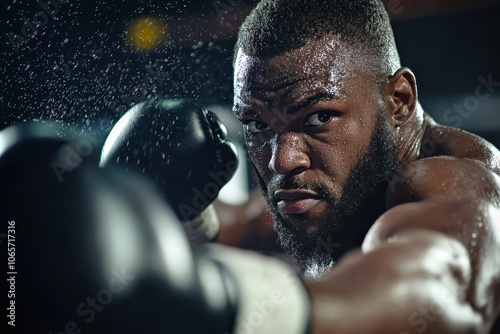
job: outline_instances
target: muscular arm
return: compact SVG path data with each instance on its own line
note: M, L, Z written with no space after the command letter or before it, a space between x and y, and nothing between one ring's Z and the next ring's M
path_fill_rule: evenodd
M344 257L329 274L320 280L307 282L307 287L313 300L313 333L482 333L486 333L499 313L500 289L500 216L499 201L500 178L474 161L443 158L429 158L412 163L389 191L387 198L388 211L378 219L369 232L363 244L362 249Z

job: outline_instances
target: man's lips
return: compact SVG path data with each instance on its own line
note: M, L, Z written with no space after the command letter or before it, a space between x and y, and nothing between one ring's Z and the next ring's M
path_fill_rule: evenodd
M279 211L283 216L286 215L302 214L308 211L321 201L321 197L315 192L310 190L302 189L289 189L285 190L281 189L274 193L274 197L277 202L277 206Z

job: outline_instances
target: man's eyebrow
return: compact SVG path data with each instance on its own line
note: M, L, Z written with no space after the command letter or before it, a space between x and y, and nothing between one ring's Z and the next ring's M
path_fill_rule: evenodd
M332 100L339 99L339 95L335 93L323 91L324 92L320 92L308 97L293 105L288 109L287 114L291 115L297 112L306 107L311 106L321 101L326 100Z
M246 116L247 117L255 118L257 115L256 111L252 108L248 106L236 103L233 108L233 113L238 117Z
M287 114L292 115L304 108L315 104L324 100L332 100L339 99L339 95L335 93L323 91L324 92L319 92L313 95L308 97L293 105L286 111ZM255 109L250 106L240 104L236 103L233 108L233 113L238 117L246 116L244 117L256 118L258 114Z

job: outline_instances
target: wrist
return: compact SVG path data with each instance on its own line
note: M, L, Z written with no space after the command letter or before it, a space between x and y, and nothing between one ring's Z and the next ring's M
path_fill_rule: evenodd
M299 334L310 333L311 305L308 293L303 283L291 267L280 260L255 253L211 244L207 254L212 260L220 263L228 270L235 279L239 292L239 300L235 325L234 334L254 333L265 334L285 333L290 334Z
M182 226L189 240L192 245L199 245L215 241L218 235L220 230L220 226L219 221L214 205L210 204L197 216L193 219L182 223Z

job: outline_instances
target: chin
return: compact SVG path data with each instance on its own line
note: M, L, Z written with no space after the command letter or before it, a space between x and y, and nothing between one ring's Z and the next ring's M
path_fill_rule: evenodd
M319 233L320 229L321 222L317 219L311 218L305 215L294 215L286 218L279 217L280 223L286 225L290 229L294 230L298 233L308 235L306 236L312 237L318 233Z
M300 217L296 217L286 220L280 216L276 216L274 222L274 227L278 235L278 241L287 254L292 256L303 273L309 277L316 277L320 274L329 270L333 266L332 249L328 246L332 245L331 238L321 229L321 224L327 224L327 221L316 220L314 224L307 223L305 224L303 219L299 224Z
M334 204L328 204L324 201L322 201L313 208L305 213L297 214L292 214L284 216L278 212L276 207L273 209L281 223L286 225L290 228L295 230L299 233L304 233L310 236L320 235L324 231L329 230L329 232L336 232L331 230L335 227L334 219L332 219L332 213L328 211L329 206L331 208L335 206Z

